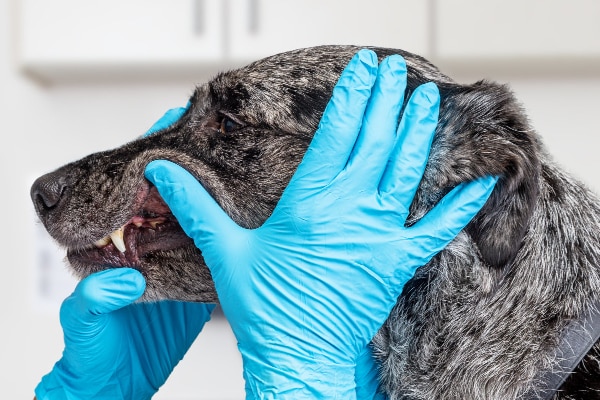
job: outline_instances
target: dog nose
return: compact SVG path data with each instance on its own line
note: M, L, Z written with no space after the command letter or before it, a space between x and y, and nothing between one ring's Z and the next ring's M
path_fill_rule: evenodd
M65 176L58 171L41 176L33 184L30 193L31 197L37 211L40 216L47 212L48 212L57 207L60 203L67 186L67 180Z

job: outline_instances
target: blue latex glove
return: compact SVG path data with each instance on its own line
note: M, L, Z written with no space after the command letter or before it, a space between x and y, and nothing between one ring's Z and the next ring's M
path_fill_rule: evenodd
M60 318L64 333L65 348L62 357L48 375L44 376L35 391L37 400L114 399L149 399L164 383L174 368L184 355L210 316L213 306L203 304L166 301L151 303L132 303L142 295L145 288L145 282L140 272L127 268L120 268L94 273L80 282L72 295L65 300L61 308Z
M148 136L154 133L167 128L171 126L180 119L190 106L189 101L185 107L181 107L170 109L156 122L153 124L143 136Z
M149 399L164 383L174 368L184 355L210 316L215 305L169 301L150 303L133 303L142 295L145 288L144 278L138 271L127 268L119 268L93 274L81 281L71 296L65 300L61 308L60 317L64 335L65 348L62 357L55 365L50 373L43 377L35 391L37 400L124 399ZM175 122L186 109L181 108L168 111L155 125L166 127Z
M156 186L184 229L201 250L214 279L220 302L236 336L243 360L247 396L254 398L330 399L335 398L351 399L356 397L354 380L357 361L395 304L403 286L417 269L448 244L482 207L495 185L496 178L485 178L457 187L420 221L409 228L404 226L412 199L423 173L437 120L439 94L435 85L427 84L416 89L407 106L397 131L396 126L406 82L406 65L401 57L393 56L383 61L379 69L374 52L363 50L356 55L341 76L310 147L270 218L259 228L252 230L241 228L233 222L203 188L187 171L168 161L154 161L147 166L146 175Z
M356 399L365 400L384 400L387 398L379 390L379 370L370 346L363 348L363 350L356 360L355 380L356 386Z

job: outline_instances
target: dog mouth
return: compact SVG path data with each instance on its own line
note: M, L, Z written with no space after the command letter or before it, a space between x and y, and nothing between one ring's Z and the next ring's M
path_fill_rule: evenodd
M128 266L129 267L141 267L145 259L159 252L166 252L193 245L192 239L187 236L154 186L151 186L142 204L124 224L114 231L87 246L81 248L67 249L67 257L71 263L102 266L107 268Z

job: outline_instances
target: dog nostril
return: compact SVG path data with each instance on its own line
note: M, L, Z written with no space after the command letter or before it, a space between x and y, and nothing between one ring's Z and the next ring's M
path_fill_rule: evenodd
M38 212L46 210L46 211L56 207L60 202L66 187L66 179L62 176L56 176L52 174L48 174L39 178L33 183L30 194Z

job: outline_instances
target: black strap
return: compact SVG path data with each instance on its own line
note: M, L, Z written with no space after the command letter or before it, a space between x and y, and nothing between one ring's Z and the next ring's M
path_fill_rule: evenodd
M559 362L552 370L544 372L538 379L541 384L525 398L541 400L551 399L585 356L600 337L600 303L596 303L581 319L572 321L567 326L558 346L555 351L556 358Z

